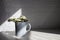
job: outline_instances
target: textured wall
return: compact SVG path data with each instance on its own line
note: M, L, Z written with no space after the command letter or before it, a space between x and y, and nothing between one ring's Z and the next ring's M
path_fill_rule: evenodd
M59 18L60 13L59 15L60 11L59 13L60 9L59 0L41 0L35 1L37 0L31 1L32 0L28 1L22 1L24 2L23 13L25 15L29 17L30 18L31 18L32 27L34 27L39 28L37 27L42 28L50 28L59 27L60 25L60 16Z
M1 4L0 9L0 24L3 22L13 14L18 10L22 7L21 6L19 2L18 1L20 0L16 1L18 0L0 0L0 6Z
M1 5L0 11L1 9L0 13L1 17L0 15L1 19L0 17L0 24L10 16L20 8L21 8L23 9L23 13L22 11L23 15L25 15L29 18L30 22L31 20L32 28L52 28L57 27L57 29L60 25L60 16L59 12L60 14L60 9L59 0L1 0L0 6Z

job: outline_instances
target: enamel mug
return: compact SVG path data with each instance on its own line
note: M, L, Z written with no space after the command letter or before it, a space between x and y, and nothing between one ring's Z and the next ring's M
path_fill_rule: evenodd
M15 22L15 26L16 36L21 37L22 37L26 34L31 30L31 26L30 23L26 22Z

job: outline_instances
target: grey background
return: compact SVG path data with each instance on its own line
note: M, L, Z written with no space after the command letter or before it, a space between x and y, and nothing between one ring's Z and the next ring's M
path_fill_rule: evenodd
M0 0L0 24L1 24L8 18L13 14L14 14L14 11L15 13L18 9L22 8L22 14L28 17L32 26L32 28L60 28L60 5L59 0Z

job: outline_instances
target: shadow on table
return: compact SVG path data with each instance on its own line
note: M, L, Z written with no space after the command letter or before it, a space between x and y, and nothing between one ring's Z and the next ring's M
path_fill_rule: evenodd
M11 35L14 35L14 32L10 32L12 31L8 32L10 31L6 32L10 34L10 36L8 35L6 35L1 32L0 33L0 40L30 40L30 32L27 33L24 37L20 39L12 38Z
M37 31L42 32L51 33L56 34L60 34L60 29L58 28L59 29L53 28L35 28L37 29L32 29L32 31Z

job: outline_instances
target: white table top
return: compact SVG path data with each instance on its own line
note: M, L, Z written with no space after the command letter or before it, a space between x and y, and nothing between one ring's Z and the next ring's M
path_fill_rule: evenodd
M33 31L31 31L30 34L26 34L29 35L29 39L32 40L60 40L60 35L58 34L54 34L41 32ZM9 37L5 35L7 37L10 39L12 39L12 37ZM15 40L14 37L13 39ZM9 34L9 33L8 32L8 34ZM27 35L27 37L28 37L28 36ZM23 37L23 39L24 39L24 38ZM20 40L20 39L19 38L19 40Z

